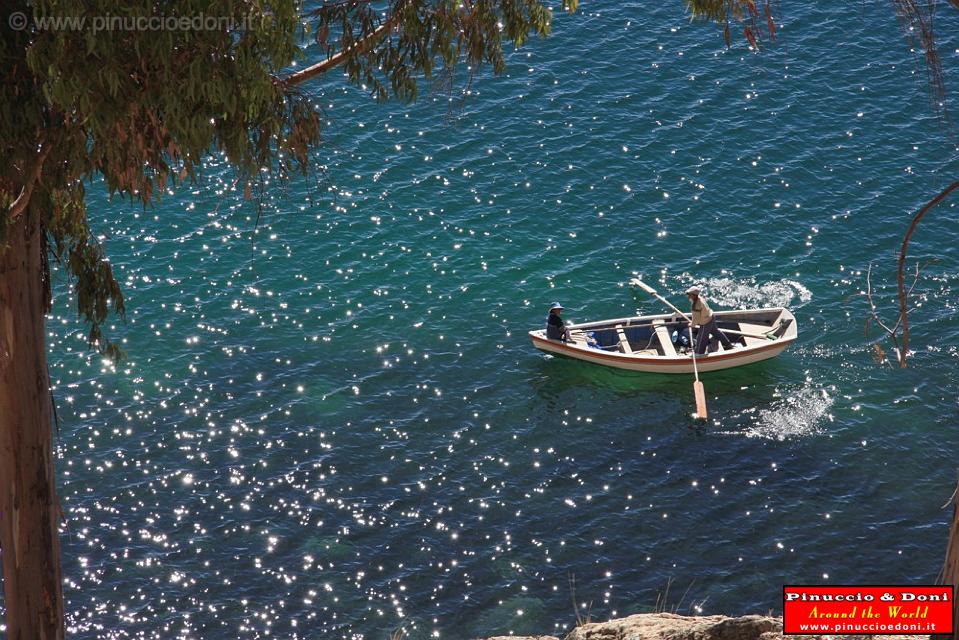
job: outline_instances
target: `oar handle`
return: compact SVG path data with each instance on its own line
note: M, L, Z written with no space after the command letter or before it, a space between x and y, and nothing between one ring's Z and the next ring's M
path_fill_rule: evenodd
M652 295L681 315L687 322L691 322L691 319L682 311L660 295L651 287L638 278L634 278L629 281L632 284L639 287L649 294Z
M635 285L639 287L648 293L652 295L657 295L656 291L642 281L638 278L633 278L630 282Z

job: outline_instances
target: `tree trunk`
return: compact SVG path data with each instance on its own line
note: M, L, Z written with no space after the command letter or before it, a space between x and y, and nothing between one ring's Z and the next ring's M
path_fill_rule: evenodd
M36 216L27 210L9 225L6 249L0 248L0 554L2 558L8 640L58 640L64 637L64 617L58 531L59 504L57 499L52 450L52 408L46 359L45 314L47 299L44 282L44 243Z

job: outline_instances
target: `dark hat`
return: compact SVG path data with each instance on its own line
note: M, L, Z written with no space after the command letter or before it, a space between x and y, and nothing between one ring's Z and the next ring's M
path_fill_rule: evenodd
M558 302L553 302L551 306L550 307L550 311L558 309L560 309L561 310L565 308Z

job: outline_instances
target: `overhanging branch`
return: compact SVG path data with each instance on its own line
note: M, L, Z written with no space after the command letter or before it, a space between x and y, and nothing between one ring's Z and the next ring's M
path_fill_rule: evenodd
M902 347L899 355L900 361L900 367L904 367L908 353L909 333L907 294L904 282L904 271L910 239L923 217L933 208L945 199L948 195L959 187L959 180L947 187L925 205L914 217L902 241L898 262L897 277L900 317L902 324Z
M344 63L350 55L366 53L398 25L401 13L414 0L404 0L399 3L386 21L365 37L332 56L326 60L296 72L289 76L277 81L285 88L292 87L326 72Z

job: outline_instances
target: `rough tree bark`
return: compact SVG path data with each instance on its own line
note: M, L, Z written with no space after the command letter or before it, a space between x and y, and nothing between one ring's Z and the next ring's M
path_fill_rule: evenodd
M0 248L0 553L2 557L8 640L58 640L64 637L64 615L58 530L59 503L57 499L52 451L52 410L46 357L45 318L47 299L43 278L45 246L37 217L28 210L13 221L8 231L7 248Z

